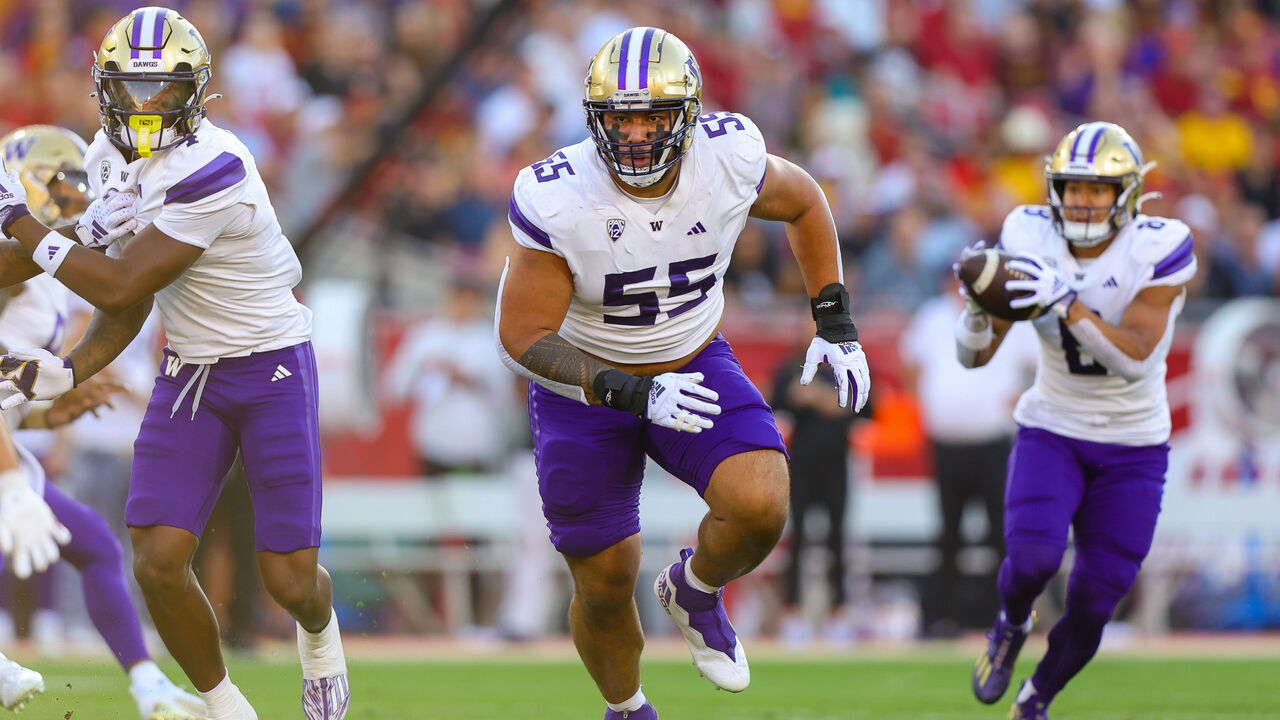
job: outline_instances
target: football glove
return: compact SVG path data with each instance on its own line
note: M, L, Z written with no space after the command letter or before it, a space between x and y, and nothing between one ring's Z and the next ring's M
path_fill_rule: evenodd
M811 310L817 326L817 332L807 351L800 381L803 386L809 384L815 375L819 363L826 362L835 372L839 407L849 407L851 394L854 399L852 409L856 414L868 400L870 385L869 370L864 352L857 341L858 333L849 313L849 293L840 283L832 283L822 289L817 298L811 298Z
M53 514L47 503L30 488L20 470L11 470L0 474L5 476L0 482L0 529L0 551L11 561L15 576L27 579L33 572L43 572L60 558L59 545L66 545L71 539L70 532Z
M137 231L139 224L136 215L136 207L137 195L130 191L108 191L105 195L94 200L84 212L75 227L75 233L81 244L90 248L107 247L125 235Z
M606 406L627 411L651 423L681 432L699 433L703 430L712 428L715 423L708 417L720 414L721 408L716 404L718 393L701 385L704 378L703 373L666 373L652 377L640 377L614 369L599 373L593 385L594 392Z
M1063 274L1038 256L1024 253L1008 263L1007 268L1027 274L1029 279L1017 279L1005 281L1005 289L1011 294L1026 292L1028 294L1013 297L1009 302L1010 308L1019 309L1038 305L1057 314L1061 318L1065 319L1069 308L1076 297L1076 292L1072 290Z
M985 315L986 311L973 299L964 283L960 281L957 293L964 299L966 306L966 312L970 315ZM986 248L986 240L980 240L963 249L958 261L951 265L954 276L959 280L959 272L960 264L969 256L980 252Z
M19 218L29 214L26 191L21 181L17 170L9 171L5 166L2 158L0 158L0 232L7 236L10 225Z
M60 358L45 349L33 349L11 350L0 358L0 410L9 410L31 400L50 400L58 397L75 386L74 370L70 358Z

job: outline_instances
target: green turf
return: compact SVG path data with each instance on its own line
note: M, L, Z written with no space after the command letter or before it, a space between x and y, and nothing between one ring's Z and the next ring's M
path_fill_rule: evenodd
M753 661L752 687L738 696L713 690L686 662L656 661L644 663L645 689L666 720L730 720L840 720L870 718L881 720L995 720L1006 717L1008 702L986 707L973 700L968 687L968 661L957 656L938 659L863 659L820 661ZM514 718L542 720L597 720L604 707L580 664L564 661L512 661L401 662L352 662L353 700L349 720L412 719L468 720ZM1103 658L1090 665L1052 707L1053 720L1215 720L1280 717L1280 659L1211 660ZM47 692L24 709L23 716L44 719L95 720L136 718L123 675L103 661L35 661L30 664L46 674ZM262 720L300 719L298 692L300 672L296 665L240 660L231 665L232 676L253 701ZM181 677L171 663L164 667L174 677Z

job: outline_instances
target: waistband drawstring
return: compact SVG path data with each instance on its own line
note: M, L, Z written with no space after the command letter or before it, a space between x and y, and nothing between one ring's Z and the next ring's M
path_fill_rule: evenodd
M192 386L196 385L196 391L193 399L191 415L193 421L211 370L212 365L196 365L195 370L175 401L171 409L171 418L173 418Z

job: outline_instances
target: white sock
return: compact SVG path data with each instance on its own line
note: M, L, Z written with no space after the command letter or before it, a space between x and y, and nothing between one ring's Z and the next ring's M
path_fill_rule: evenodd
M149 659L145 659L134 664L127 672L132 685L140 687L144 687L157 684L166 678L153 660Z
M1037 692L1030 680L1027 680L1021 688L1015 702L1019 703L1024 702Z
M688 584L696 589L709 594L715 594L720 588L720 586L713 586L699 579L694 573L691 566L692 556L690 560L685 562L684 571L685 578Z
M304 679L313 680L345 674L347 670L336 612L332 608L329 622L322 630L314 634L307 631L298 623L297 627L297 643Z
M634 712L640 709L645 703L646 699L641 689L638 689L636 693L630 698L620 703L607 703L608 707L615 712Z
M233 715L239 708L239 699L243 696L238 687L231 682L228 672L219 684L209 691L199 693L205 702L210 717Z
M1033 615L1028 615L1027 619L1022 624L1021 628L1024 633L1028 633L1032 630L1034 619ZM1007 615L1004 610L1001 609L1000 616L1003 621L1007 623L1011 623Z

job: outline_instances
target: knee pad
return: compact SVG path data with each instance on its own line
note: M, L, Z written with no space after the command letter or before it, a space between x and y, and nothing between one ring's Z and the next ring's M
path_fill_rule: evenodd
M1057 572L1061 564L1065 548L1054 544L1034 542L1020 542L1015 539L1008 542L1006 564L1010 573L1009 578L1016 587L1027 587L1042 588Z
M1109 621L1116 607L1132 586L1139 568L1139 563L1114 553L1081 551L1077 556L1069 583L1066 604L1067 611L1080 620L1100 627Z

